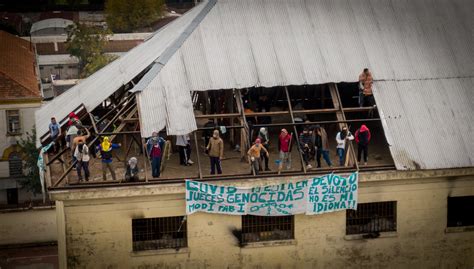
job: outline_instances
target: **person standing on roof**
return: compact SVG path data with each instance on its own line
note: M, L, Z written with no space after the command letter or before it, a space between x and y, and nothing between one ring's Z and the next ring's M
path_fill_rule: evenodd
M319 168L321 168L321 155L326 162L329 167L331 167L332 163L330 159L329 150L329 143L328 139L327 134L324 128L319 125L316 125L314 129L315 141L316 156L317 166Z
M367 106L374 106L375 102L373 96L372 87L373 81L373 77L371 73L368 68L365 68L361 74L359 76L359 103L360 107Z
M214 130L212 137L209 141L208 146L207 144L206 149L209 155L210 159L211 172L209 174L214 175L217 169L217 174L222 174L221 162L223 158L224 148L224 143L222 139L220 138L219 134L219 130Z
M363 153L364 157L364 165L367 165L368 159L368 146L371 138L371 134L369 129L368 129L366 125L361 125L361 126L355 133L355 138L356 142L358 145L358 162L360 162L362 153Z
M147 154L151 162L152 173L152 177L156 178L160 178L161 160L162 158L165 141L162 137L159 136L158 132L153 132L151 137L148 139L146 144Z
M291 154L290 156L291 151L292 139L292 135L288 133L287 129L282 129L279 138L279 145L278 143L279 149L279 157L280 161L279 166L279 171L283 170L282 169L284 164L286 164L286 169L289 170L291 169Z
M261 154L262 149L263 151L267 156L268 158L269 154L267 150L266 150L264 146L262 146L261 141L259 138L257 138L254 145L248 150L247 154L249 158L249 164L251 165L251 169L255 172L255 175L259 175L259 171L262 171Z
M304 162L307 167L307 169L311 169L312 167L310 163L309 162L310 158L314 151L314 145L312 141L312 138L307 127L305 127L299 137L299 144L300 148L303 158Z
M204 143L206 148L207 148L208 145L210 140L213 135L213 129L210 129L216 127L213 119L209 119L207 123L204 126L204 128L209 128L203 131L203 133ZM207 154L208 154L208 150L206 149L205 152Z
M77 172L79 181L82 181L82 175L81 170L84 170L85 180L88 181L89 179L90 174L89 169L89 162L90 158L89 153L89 149L87 145L86 146L85 141L81 140L82 141L79 141L74 151L75 158L77 159Z
M263 127L260 128L260 129L257 137L260 139L263 146L266 150L268 153L269 147L269 142L270 142L267 128ZM264 152L261 152L261 158L263 158L265 165L265 171L270 171L269 164L269 158L267 154L264 154Z
M180 159L180 165L189 166L187 165L192 165L194 162L190 159L191 151L190 137L189 134L185 134L187 135L178 135L176 138L176 145L178 148L179 155Z
M344 126L341 131L337 133L336 137L337 147L337 154L339 158L339 165L342 166L344 165L344 161L345 149L346 141L350 140L348 141L354 140L354 136L349 132L347 127L345 126Z
M54 154L58 152L58 146L57 148L58 140L61 129L60 125L57 123L55 117L53 117L51 118L51 122L49 125L49 129L52 142L56 142L53 145L53 152Z
M102 143L97 147L97 149L100 153L102 161L102 172L104 182L106 179L106 170L108 169L111 173L112 178L115 182L116 178L116 177L113 165L112 164L112 150L120 148L121 144L120 143L116 144L109 141L109 137L105 136L103 139Z

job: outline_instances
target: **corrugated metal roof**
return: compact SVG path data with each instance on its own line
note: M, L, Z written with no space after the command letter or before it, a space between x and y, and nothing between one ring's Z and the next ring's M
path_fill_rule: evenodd
M172 22L155 33L148 41L141 44L129 51L129 52L103 68L64 93L42 106L35 114L38 145L40 136L48 132L48 127L51 117L54 116L59 119L66 117L71 111L82 104L90 111L96 107L118 89L123 85L127 83L151 64L184 30L203 7L201 3L178 19Z
M374 84L374 95L383 121L384 129L396 167L400 170L413 169L432 169L462 167L469 167L474 166L474 141L471 136L474 131L474 99L473 95L474 83L474 78L453 78L449 79L412 80L400 81L379 81Z
M281 85L299 85L356 80L363 67L370 67L377 80L397 80L469 77L474 75L474 52L473 17L469 11L474 11L474 1L464 0L418 0L414 1L400 0L321 0L317 1L301 0L219 0L173 56L183 60L171 60L164 66L156 64L161 77L159 90L172 89L180 85L179 92L186 96L186 92L259 86L270 87ZM163 128L167 118L184 113L179 107L168 107L159 115L162 119L142 113L142 135L149 136L152 129ZM145 89L141 94L148 100L155 100L164 93L155 91L157 85L144 89L153 78L142 81L140 90ZM189 128L185 132L192 131L191 124L183 124ZM177 75L174 70L186 70ZM168 131L180 129L168 126ZM183 66L175 68L174 64ZM177 125L181 122L170 122ZM166 77L175 78L170 81Z
M370 67L376 79L375 97L383 119L384 128L398 169L460 167L473 165L474 144L468 136L472 131L473 100L472 94L474 71L474 0L293 0L218 0L209 12L201 12L209 3L197 7L165 28L148 41L86 80L57 102L68 109L77 106L69 103L81 97L88 108L92 108L154 61L155 65L141 83L138 98L143 136L149 136L152 131L166 127L169 134L179 135L196 129L190 96L190 91L199 91L259 86L298 85L346 81L356 81L363 67ZM36 116L48 120L51 115L58 114L56 106L52 105ZM166 62L155 62L172 48L173 52ZM44 131L48 122L41 122ZM60 116L68 114L61 110ZM198 25L189 26L199 20Z

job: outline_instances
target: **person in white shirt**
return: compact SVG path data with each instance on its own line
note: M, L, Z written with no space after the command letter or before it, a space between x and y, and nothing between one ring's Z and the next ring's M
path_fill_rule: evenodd
M343 166L344 164L344 158L345 152L346 140L354 140L354 136L348 131L347 127L343 127L342 130L343 131L338 132L336 136L337 146L337 154L339 157L339 162L340 166Z
M74 151L74 156L77 160L77 172L79 181L82 181L82 177L81 170L84 170L85 178L86 181L90 180L89 179L90 174L89 169L89 162L90 158L89 154L89 150L86 144L82 141L80 141Z
M191 151L191 147L189 134L185 134L187 135L178 135L176 138L176 145L178 148L179 155L180 159L180 165L189 166L187 165L192 165L194 162L190 159Z

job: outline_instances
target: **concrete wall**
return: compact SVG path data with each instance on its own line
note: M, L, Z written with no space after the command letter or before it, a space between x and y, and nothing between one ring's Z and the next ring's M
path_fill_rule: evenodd
M41 208L42 209L21 210L15 211L0 211L0 245L28 244L35 243L53 242L57 241L57 230L56 213L54 208L49 208L45 209Z
M145 187L139 190L135 187L73 192L63 191L52 196L66 201L58 214L60 234L58 242L60 260L70 268L344 268L349 267L388 268L470 268L474 263L474 232L446 233L447 195L455 196L474 195L474 176L416 178L418 174L412 174L411 178L399 179L394 175L373 177L361 175L359 195L359 203L397 200L397 232L374 239L349 240L345 235L345 211L314 216L295 215L295 240L277 243L271 243L266 246L252 245L240 248L230 229L241 227L241 216L234 216L199 213L188 216L188 248L179 250L163 250L133 253L132 248L131 220L135 218L185 215L184 193L161 195L165 193L182 192L184 188L180 186ZM248 185L275 183L283 179L270 181L262 180ZM105 197L122 197L120 198L87 199L93 197Z

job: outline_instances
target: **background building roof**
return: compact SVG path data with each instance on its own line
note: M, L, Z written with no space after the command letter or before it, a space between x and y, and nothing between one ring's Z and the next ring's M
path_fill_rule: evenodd
M65 29L70 25L74 24L74 22L70 20L59 18L50 18L33 23L30 32L32 34L39 31L52 28L56 28Z
M35 60L35 54L31 43L27 41L3 31L0 30L0 85L0 99L3 100L26 99L40 99L41 97L36 71Z

